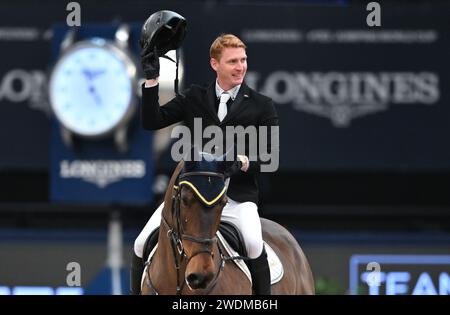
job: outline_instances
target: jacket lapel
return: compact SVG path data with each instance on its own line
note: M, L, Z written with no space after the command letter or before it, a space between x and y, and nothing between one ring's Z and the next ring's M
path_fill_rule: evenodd
M208 86L206 95L207 97L206 104L205 104L208 111L218 126L221 123L217 115L217 113L215 107L216 100L217 98L215 90L215 80L213 83Z
M249 99L249 89L247 85L243 82L236 97L231 106L231 107L228 112L221 124L224 124L235 117L236 115L244 109L244 107L242 103Z

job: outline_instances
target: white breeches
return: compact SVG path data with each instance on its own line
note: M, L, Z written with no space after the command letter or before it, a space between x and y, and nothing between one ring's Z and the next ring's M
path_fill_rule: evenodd
M228 202L223 209L221 220L233 223L240 231L243 237L249 258L253 259L258 257L261 255L263 248L263 243L260 219L259 217L257 205L252 202L246 202L240 203L228 198ZM134 251L137 256L142 257L145 244L148 237L155 229L159 227L161 220L161 213L164 205L164 201L156 210L151 217L135 241L134 246Z

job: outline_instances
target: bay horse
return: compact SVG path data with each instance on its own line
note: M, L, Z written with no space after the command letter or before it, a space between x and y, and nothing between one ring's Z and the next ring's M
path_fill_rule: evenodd
M179 176L185 162L180 160L171 178L165 195L157 247L151 259L147 261L143 276L141 294L198 295L252 295L252 283L229 257L224 257L223 252L217 241L216 233L218 229L222 210L227 202L226 194L212 207L206 208L197 200L191 187L187 185L177 185ZM261 218L263 238L272 248L279 257L284 269L284 275L279 282L272 285L271 292L275 295L298 295L315 293L313 275L306 257L293 235L280 225L267 219Z

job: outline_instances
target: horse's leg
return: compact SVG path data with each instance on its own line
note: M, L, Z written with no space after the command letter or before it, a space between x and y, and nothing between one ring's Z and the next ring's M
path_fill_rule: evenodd
M283 264L284 272L283 278L277 283L272 286L272 294L290 294L294 295L309 294L314 294L315 291L313 275L307 259L304 253L293 235L282 226L272 221L262 218L261 221L263 229L263 238L275 251Z

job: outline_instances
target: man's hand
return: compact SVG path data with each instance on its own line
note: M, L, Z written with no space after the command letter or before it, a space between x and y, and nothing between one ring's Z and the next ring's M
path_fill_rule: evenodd
M160 66L159 62L159 58L157 54L157 50L156 48L152 51L148 51L144 49L141 46L141 63L143 71L147 80L155 79L159 77Z
M239 159L233 162L229 162L227 163L232 163L228 165L224 175L226 176L224 177L230 177L238 173L239 171L242 167L242 163Z
M236 174L240 171L246 172L248 170L249 166L249 160L247 156L241 155L237 155L237 159L233 162L227 162L229 163L227 167L227 169L225 173L225 177L230 177Z
M249 160L247 156L243 155L237 155L238 160L241 161L242 165L242 167L240 169L244 172L246 172L248 170L249 166Z

